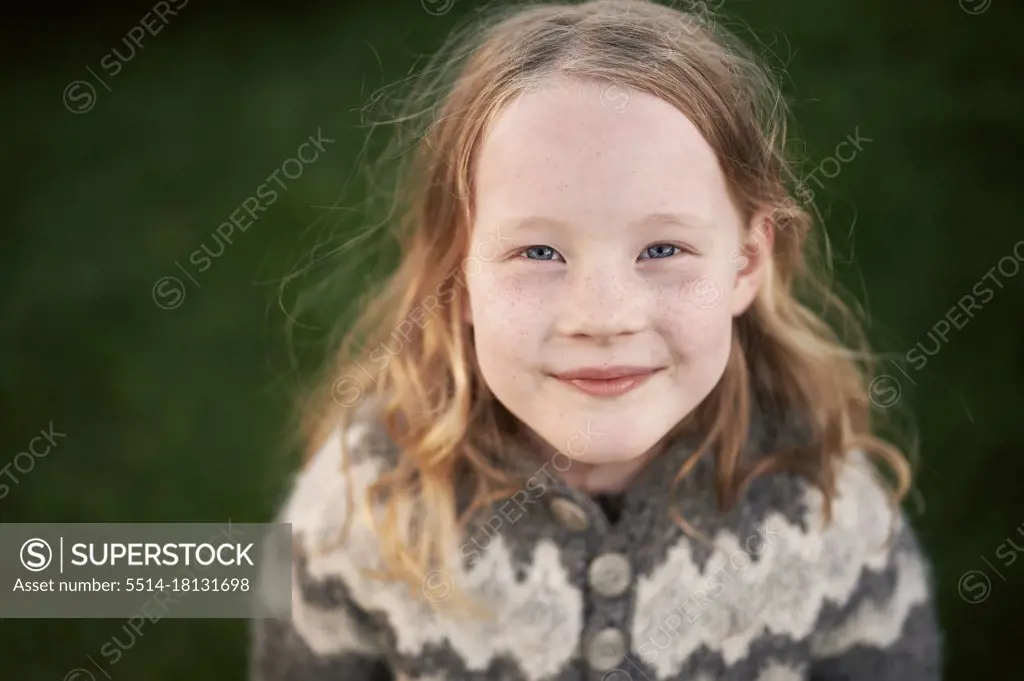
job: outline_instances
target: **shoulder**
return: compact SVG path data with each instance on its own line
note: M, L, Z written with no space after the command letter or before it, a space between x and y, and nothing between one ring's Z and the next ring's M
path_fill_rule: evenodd
M301 554L310 555L320 553L339 540L342 530L346 528L356 539L369 531L369 520L362 511L368 488L397 461L398 453L380 418L379 401L367 401L356 409L348 423L336 425L293 478L278 514L277 522L291 524L294 545Z
M372 403L356 411L348 424L332 428L291 482L274 522L291 525L290 571L291 595L285 623L260 623L258 644L263 668L296 671L297 666L326 670L328 663L357 668L364 664L363 657L379 655L385 625L366 605L368 590L364 570L380 564L373 528L362 502L368 489L386 468L393 455ZM272 594L271 585L282 576L271 569L261 575L261 596Z
M818 484L802 476L787 473L769 474L754 480L742 501L742 515L758 517L770 532L774 529L788 537L786 543L791 550L822 563L844 561L850 566L882 568L893 550L906 545L909 526L906 516L893 501L882 475L868 456L862 450L854 449L847 452L837 460L832 494L827 496Z
M893 549L898 547L909 528L906 516L894 501L880 472L865 452L854 448L839 459L836 469L834 493L830 501L820 488L806 480L802 482L804 511L807 532L818 536L823 550L842 551L852 560L857 559L866 566L882 569Z
M774 502L764 504L775 508L766 513L767 561L772 573L765 582L780 598L784 594L800 594L800 599L813 606L803 622L808 628L815 622L818 609L870 600L896 599L891 607L907 608L929 600L932 579L930 567L906 514L894 503L882 477L868 456L860 450L851 450L840 459L836 472L834 493L829 504L823 491L809 480L792 477L786 482L767 480L761 488L762 497L783 485L791 494L775 496Z

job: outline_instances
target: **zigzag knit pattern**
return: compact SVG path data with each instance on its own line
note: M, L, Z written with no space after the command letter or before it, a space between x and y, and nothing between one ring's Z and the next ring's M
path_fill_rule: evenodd
M540 471L515 499L497 504L450 551L450 565L424 576L424 597L438 600L456 588L485 603L497 617L481 619L438 611L400 585L369 579L363 570L382 566L374 531L359 511L364 490L398 456L380 424L367 411L346 433L336 432L295 480L276 520L292 524L295 545L291 620L255 619L249 667L252 681L457 680L560 681L921 681L939 679L941 641L936 619L930 566L902 512L894 518L886 496L860 452L849 452L841 469L830 523L825 523L822 492L794 474L771 474L756 478L735 510L719 513L709 483L710 467L702 462L675 493L679 510L711 543L705 544L681 531L668 514L672 478L690 451L680 444L653 461L625 493L620 517L612 524L595 500ZM594 588L593 561L615 553L628 584L611 597ZM755 420L752 441L763 451L785 435L785 424ZM583 520L567 526L551 502L571 503ZM341 460L341 437L347 438L351 459L348 488ZM347 541L340 547L332 544L351 510Z

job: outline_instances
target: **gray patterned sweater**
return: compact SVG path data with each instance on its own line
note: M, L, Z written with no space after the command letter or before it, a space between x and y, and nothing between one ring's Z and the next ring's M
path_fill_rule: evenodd
M292 619L253 621L249 674L252 681L350 681L499 679L513 681L916 681L939 679L941 642L933 602L931 570L906 519L900 514L892 542L885 545L892 524L886 497L867 471L864 456L851 451L839 477L832 524L824 526L821 492L793 474L772 474L755 479L736 508L725 514L716 511L708 464L700 464L676 492L683 518L712 540L714 547L688 537L667 515L671 480L691 449L680 442L650 464L622 496L621 513L610 516L595 499L563 484L548 466L535 467L523 489L471 526L447 568L423 576L423 595L444 599L455 585L492 605L499 617L483 621L438 614L399 585L368 580L359 569L380 564L375 538L367 523L353 516L345 549L319 550L345 519L347 489L339 451L342 436L350 442L352 490L358 495L398 454L371 411L344 434L336 432L297 477L277 520L292 524L294 540ZM767 451L788 432L776 422L755 413L749 452Z

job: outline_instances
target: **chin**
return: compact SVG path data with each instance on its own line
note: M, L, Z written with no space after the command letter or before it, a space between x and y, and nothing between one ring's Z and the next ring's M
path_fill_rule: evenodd
M628 463L642 457L651 447L628 450L613 450L590 452L586 452L581 455L568 454L575 462L594 465L621 464Z
M581 463L598 465L602 464L625 463L641 457L657 444L669 429L667 426L663 433L655 433L656 437L646 437L638 438L635 430L631 429L627 432L615 432L594 422L589 439L578 435L574 438L572 433L566 435L558 434L563 444L572 439L569 447L563 446L558 449L572 459ZM621 424L616 428L621 430Z

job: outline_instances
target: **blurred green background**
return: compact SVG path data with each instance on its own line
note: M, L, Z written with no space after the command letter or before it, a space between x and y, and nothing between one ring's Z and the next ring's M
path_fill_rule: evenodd
M401 78L479 5L466 0L403 0L399 2L257 5L189 3L112 76L100 64L150 9L143 3L63 16L44 6L23 25L12 19L2 80L3 227L0 231L1 468L49 426L67 436L17 480L0 503L1 521L267 521L280 501L297 453L288 444L292 399L325 354L326 326L362 288L360 280L328 294L288 342L286 311L309 278L293 280L278 304L279 281L362 226L360 168L367 131L363 110L376 90ZM724 10L755 30L785 76L810 170L850 134L871 140L836 175L812 186L836 249L836 277L861 299L875 322L872 333L877 349L901 358L933 328L1023 237L1020 203L1024 152L1022 5L1008 0L935 0L894 3L877 0L726 0ZM884 401L897 394L898 424L916 423L921 451L918 491L907 507L935 564L949 679L989 678L1024 658L1024 561L995 557L1009 537L1024 546L1024 399L1024 272L1010 277L996 270L992 298L921 367L885 365ZM245 679L246 621L165 619L147 626L115 664L98 651L114 637L129 642L121 620L6 620L2 622L0 678L24 681L59 680L78 667L99 679ZM216 253L211 233L316 131L335 141L280 192L278 200L201 273L190 255L204 244ZM971 569L985 572L991 589L979 592L977 573L965 592L960 578ZM64 90L76 79L92 83L96 97L85 111L87 89ZM184 289L175 292L154 287L164 277L178 277Z

